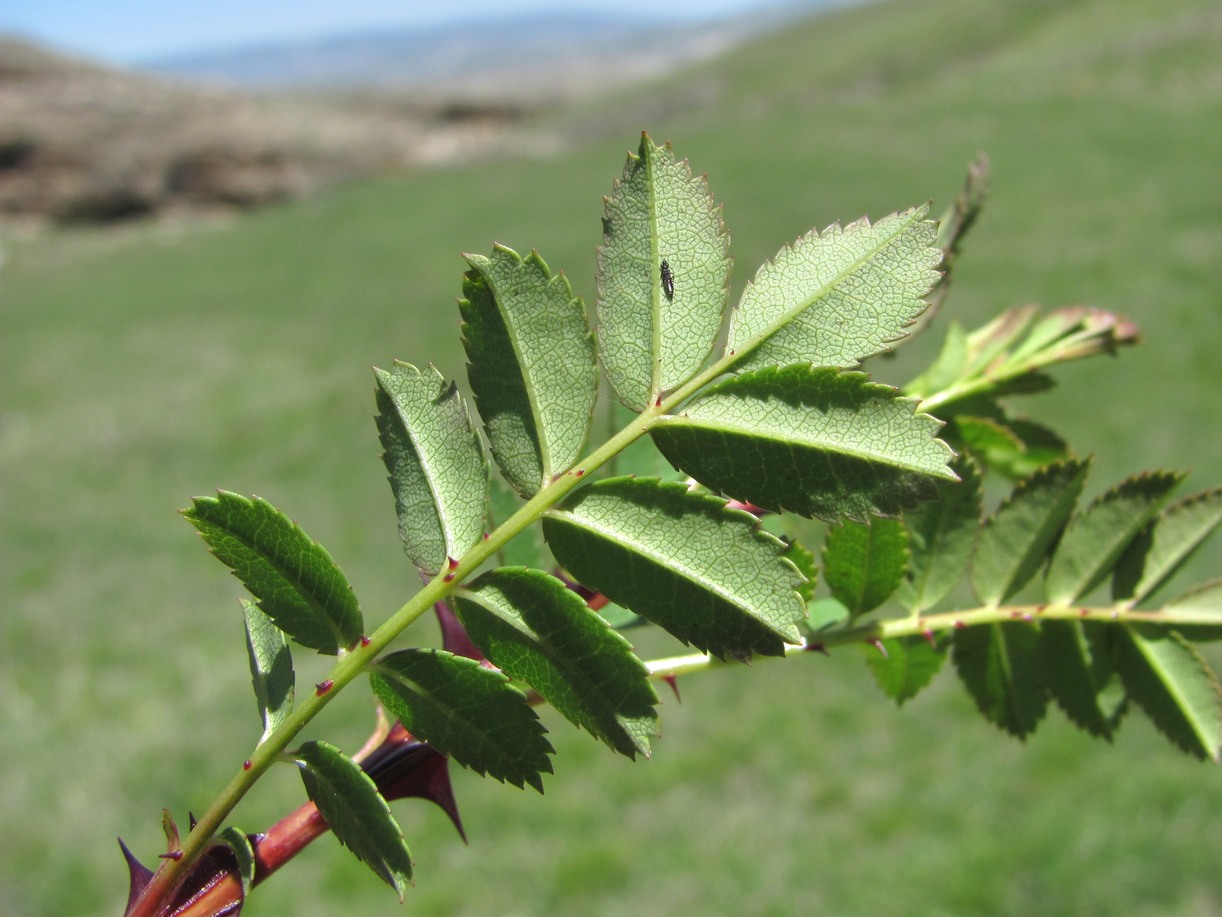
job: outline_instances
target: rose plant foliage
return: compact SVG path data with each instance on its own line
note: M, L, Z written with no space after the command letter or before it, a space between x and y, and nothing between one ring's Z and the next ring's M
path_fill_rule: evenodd
M963 191L938 223L925 205L807 233L761 267L732 307L728 306L729 236L706 180L645 134L605 201L595 317L539 255L495 245L489 254L468 254L460 305L470 396L432 367L398 363L375 371L378 430L406 556L425 583L398 611L372 626L334 558L273 505L226 491L195 499L184 515L252 597L243 601L250 668L264 733L248 759L184 837L166 811L167 849L154 873L124 847L132 880L127 915L237 914L252 888L327 830L403 898L413 878L410 849L387 801L414 796L437 803L463 832L448 773L452 764L542 792L553 750L533 708L545 702L618 754L647 757L658 731L656 682L740 662L862 645L881 689L901 704L925 687L947 659L986 719L1019 738L1033 731L1053 703L1085 731L1107 739L1137 707L1183 752L1217 762L1222 744L1220 685L1195 644L1222 637L1222 579L1168 591L1162 588L1222 521L1222 489L1176 498L1177 472L1140 472L1079 505L1090 466L1051 428L1011 414L1008 399L1047 390L1054 365L1134 344L1138 330L1124 318L1095 309L1013 309L975 331L950 323L941 352L925 372L900 389L871 381L862 363L925 328L944 305L961 240L982 206L988 166L974 162ZM356 754L298 735L315 715L355 679L367 679L381 709L372 739ZM275 762L298 769L309 801L262 834L224 826L231 809ZM625 634L640 626L662 627L693 652L651 662L638 659ZM296 693L292 645L336 658L325 681ZM440 619L444 648L388 649L389 644L431 611ZM794 515L827 523L818 551L777 534ZM982 488L988 475L1012 488L997 508L986 511Z

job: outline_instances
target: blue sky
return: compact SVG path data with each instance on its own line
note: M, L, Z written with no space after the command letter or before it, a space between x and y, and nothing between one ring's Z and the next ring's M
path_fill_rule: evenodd
M15 33L55 47L115 63L129 63L185 51L208 50L286 39L299 39L371 28L426 25L487 15L504 16L560 9L698 18L768 6L776 0L497 0L348 0L325 2L318 0L185 0L0 0L0 33Z

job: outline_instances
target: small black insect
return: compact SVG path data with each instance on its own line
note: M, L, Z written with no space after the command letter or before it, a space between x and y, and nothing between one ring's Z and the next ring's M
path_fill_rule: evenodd
M662 287L668 301L672 301L674 294L674 278L671 269L667 260L663 259L660 266L660 274Z

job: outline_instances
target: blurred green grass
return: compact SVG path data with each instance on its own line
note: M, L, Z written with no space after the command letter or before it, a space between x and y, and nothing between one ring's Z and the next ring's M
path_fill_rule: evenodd
M5 779L0 784L0 911L16 914L117 913L126 889L115 834L148 862L159 848L159 808L200 810L239 764L259 734L241 644L238 588L172 511L219 486L271 499L330 549L354 583L370 620L380 620L417 587L399 549L373 425L370 364L434 361L446 376L465 376L457 332L462 250L536 247L591 302L600 203L643 127L709 175L731 231L737 286L780 246L808 229L933 199L940 211L978 149L993 160L994 195L962 258L947 312L975 325L1009 305L1089 303L1127 313L1144 327L1143 347L1059 372L1062 389L1025 407L1097 456L1093 490L1144 467L1195 468L1189 489L1222 484L1222 374L1216 352L1222 337L1222 18L1209 2L977 3L935 0L860 7L767 37L677 78L564 113L539 126L574 136L568 155L455 168L365 183L212 227L140 226L105 234L76 231L11 243L0 285L0 572ZM548 714L559 755L542 799L459 773L456 786L473 846L463 847L437 810L396 803L418 864L408 908L425 913L1046 914L1222 914L1222 784L1216 771L1182 757L1134 714L1111 749L1077 734L1057 713L1023 746L982 722L949 672L901 712L880 697L855 652L687 680L681 705L667 697L654 761L631 766ZM394 897L326 838L253 897L248 914L391 913ZM288 767L242 804L236 822L255 831L302 799ZM365 737L370 711L359 691L328 711L315 733L353 748ZM936 347L936 333L871 368L890 382L905 379ZM1217 544L1190 571L1198 579L1222 569ZM299 684L308 686L322 663L298 652Z

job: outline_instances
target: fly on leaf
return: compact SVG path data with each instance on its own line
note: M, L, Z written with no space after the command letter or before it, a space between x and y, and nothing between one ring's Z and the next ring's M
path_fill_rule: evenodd
M674 291L674 281L673 274L667 260L663 259L660 266L660 275L662 287L668 301L673 301Z

